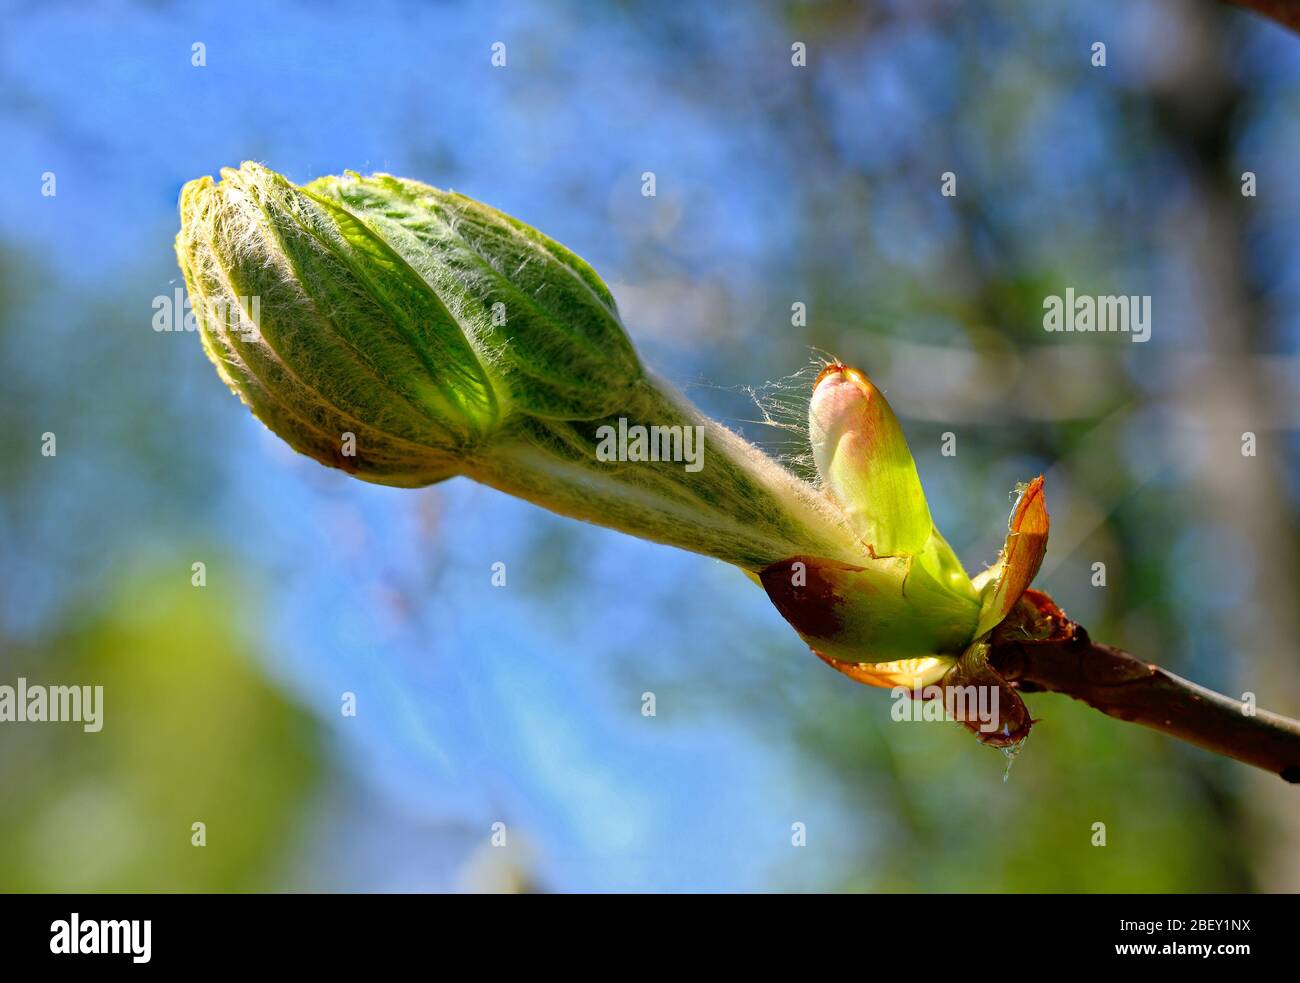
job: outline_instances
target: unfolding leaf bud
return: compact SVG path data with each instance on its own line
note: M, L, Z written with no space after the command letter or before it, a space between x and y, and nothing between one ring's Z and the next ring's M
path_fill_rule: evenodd
M858 535L874 556L907 556L921 553L931 536L933 524L916 467L901 428L884 394L861 372L836 362L822 371L815 384L809 408L810 440L816 465L826 488L848 517Z
M405 486L425 485L462 471L462 462L522 412L570 418L601 416L618 407L644 375L605 289L587 265L541 235L471 200L388 177L327 179L302 189L260 165L246 162L239 170L225 169L220 184L205 177L189 183L182 192L178 257L200 317L204 346L223 378L267 425L297 450L370 481ZM508 339L491 314L498 301L518 320ZM355 434L353 454L341 451L342 434Z
M752 570L806 549L830 556L855 556L841 516L812 489L693 407L641 366L605 284L583 260L533 228L471 199L390 175L325 177L301 188L259 164L246 163L216 183L205 177L185 185L176 251L201 323L203 346L223 379L268 427L302 453L371 482L419 487L460 473L555 511L703 553ZM602 441L612 434L637 433L644 453L601 455ZM673 458L689 443L690 462Z

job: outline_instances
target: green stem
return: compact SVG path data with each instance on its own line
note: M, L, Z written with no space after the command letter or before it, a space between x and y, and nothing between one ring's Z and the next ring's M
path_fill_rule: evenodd
M466 473L476 480L559 513L716 558L755 572L795 554L812 554L854 562L860 559L843 517L817 489L795 477L748 442L703 415L665 385L652 378L638 385L622 412L599 420L562 421L525 417L466 465ZM602 425L618 429L622 417L626 427L700 428L704 444L698 470L688 470L684 461L599 460L597 455Z

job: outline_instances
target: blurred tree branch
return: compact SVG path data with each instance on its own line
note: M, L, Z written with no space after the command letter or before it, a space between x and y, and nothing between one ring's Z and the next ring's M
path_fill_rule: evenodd
M1066 694L1118 719L1137 723L1274 773L1291 783L1300 783L1300 722L1245 704L1199 686L1117 648L1092 641L1085 629L1065 616L1047 595L1030 589L1025 598L1041 628L1025 633L1022 622L995 634L990 664L1007 680L1025 692L1044 691Z
M1228 0L1232 5L1251 10L1263 16L1274 20L1295 31L1300 32L1300 0Z

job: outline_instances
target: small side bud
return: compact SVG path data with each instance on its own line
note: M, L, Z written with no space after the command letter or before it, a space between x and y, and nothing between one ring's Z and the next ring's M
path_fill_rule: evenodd
M901 428L889 404L878 388L861 372L838 363L827 367L816 381L809 409L810 439L816 465L825 487L846 514L854 529L875 556L910 556L922 553L933 532L933 524L914 461Z
M975 578L975 586L982 591L982 602L977 634L982 635L998 625L1012 610L1036 575L1046 551L1050 520L1045 504L1044 479L1041 475L1022 488L1009 520L1006 544L997 562Z

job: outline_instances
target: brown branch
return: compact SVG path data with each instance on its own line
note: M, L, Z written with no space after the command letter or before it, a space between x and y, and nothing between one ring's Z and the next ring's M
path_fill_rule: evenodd
M1227 0L1231 5L1252 10L1263 16L1274 20L1296 31L1300 31L1300 0Z
M1024 637L1023 632L1004 632L995 638L989 662L997 672L1024 692L1047 691L1066 694L1118 719L1137 723L1276 774L1291 783L1300 783L1300 722L1259 708L1249 714L1244 703L1203 688L1119 649L1092 641L1085 629L1068 619L1044 593L1027 591L1025 600L1038 607L1039 625L1048 629L1037 638Z

